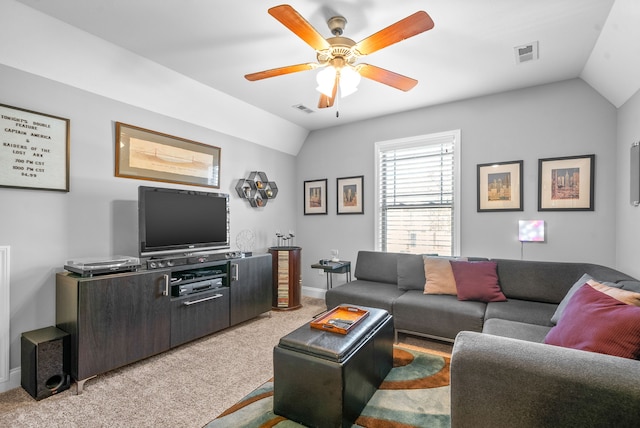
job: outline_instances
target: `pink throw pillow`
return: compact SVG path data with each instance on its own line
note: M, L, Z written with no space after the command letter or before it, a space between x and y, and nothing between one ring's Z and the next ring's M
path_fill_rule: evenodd
M425 283L424 294L433 294L456 295L456 285L451 266L449 262L450 259L445 257L425 256L424 259L424 265L426 282Z
M456 285L458 300L472 300L484 302L498 302L507 300L498 283L497 266L497 262L489 261L450 261Z
M550 330L545 339L545 343L554 345L634 359L638 359L640 355L640 307L627 304L596 289L587 283L580 287L571 298L562 316L555 327Z

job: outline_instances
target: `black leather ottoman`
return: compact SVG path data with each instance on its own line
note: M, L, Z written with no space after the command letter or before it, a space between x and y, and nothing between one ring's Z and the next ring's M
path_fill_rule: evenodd
M351 427L371 397L393 366L393 319L386 310L357 306L370 314L346 335L315 329L306 324L280 339L278 346L274 348L274 413L310 427Z

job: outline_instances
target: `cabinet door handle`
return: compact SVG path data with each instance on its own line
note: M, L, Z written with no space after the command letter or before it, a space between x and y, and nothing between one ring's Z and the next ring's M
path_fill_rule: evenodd
M168 273L163 275L165 281L164 288L163 292L162 293L163 296L168 296L169 294L169 282L170 282Z
M231 280L233 281L237 281L239 278L239 265L236 263L231 263L232 275Z
M204 302L216 299L224 296L221 294L217 294L215 295L204 298L192 301L184 302L183 305L185 306L189 306L195 304Z

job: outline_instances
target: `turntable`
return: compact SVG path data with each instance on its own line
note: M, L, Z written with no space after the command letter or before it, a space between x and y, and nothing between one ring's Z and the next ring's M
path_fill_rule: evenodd
M137 271L140 267L140 260L135 257L117 255L110 258L86 258L70 260L64 265L64 269L82 276L83 277L90 277L96 275L125 272Z

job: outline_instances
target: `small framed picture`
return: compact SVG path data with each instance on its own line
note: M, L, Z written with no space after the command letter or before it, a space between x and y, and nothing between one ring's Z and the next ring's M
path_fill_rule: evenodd
M477 212L483 212L506 211L523 211L523 160L516 161L482 164L477 165Z
M364 214L363 197L363 176L355 176L351 177L337 178L337 214Z
M594 211L594 187L595 155L589 155L539 159L538 172L538 211Z
M304 181L304 215L310 215L327 214L327 179L314 180Z

